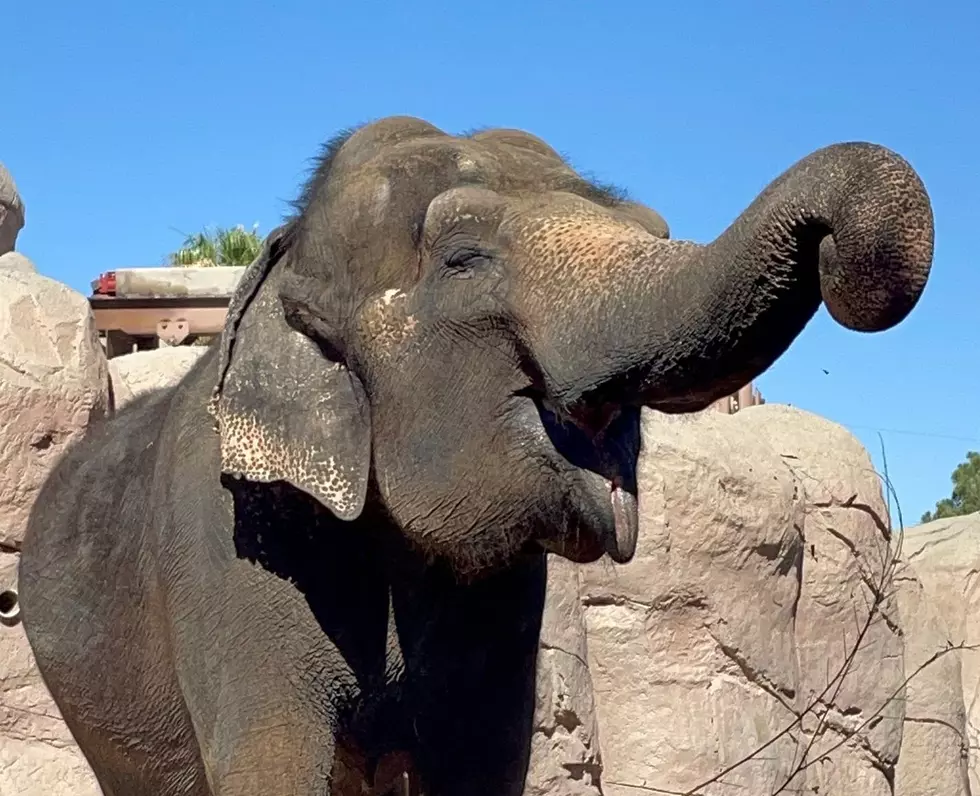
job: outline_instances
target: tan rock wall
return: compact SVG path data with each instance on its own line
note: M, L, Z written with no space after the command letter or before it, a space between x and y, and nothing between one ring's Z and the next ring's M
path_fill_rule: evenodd
M580 590L599 728L604 793L629 794L642 787L682 792L712 780L705 795L769 791L787 782L795 793L889 793L902 735L903 642L896 621L896 607L886 584L890 559L885 505L867 452L843 429L812 415L779 405L764 405L729 415L711 412L682 418L649 413L644 420L645 445L641 469L641 536L636 558L620 568L603 561L582 569ZM858 624L882 589L885 595L867 628ZM823 763L800 767L800 762L827 755ZM847 676L836 676L851 654ZM793 724L803 714L803 731Z
M800 596L796 619L796 640L800 669L800 701L797 706L817 705L803 726L813 743L810 758L830 757L806 770L807 793L833 793L892 794L892 781L902 739L904 703L904 647L894 595L894 560L882 487L866 449L841 426L788 406L766 405L735 416L750 431L766 442L792 473L807 509L803 524L804 550ZM837 675L850 657L846 675Z
M594 700L594 686L588 663L589 657L583 606L580 599L580 569L565 559L551 556L548 565L548 584L537 668L537 689L531 757L525 792L526 796L552 796L557 793L572 796L600 796L602 763L599 751L599 739Z
M158 389L167 387L177 383L190 368L208 349L203 346L175 346L140 351L109 359L109 371L112 384L114 404L116 410L120 409L136 397Z
M896 589L901 625L905 634L905 666L908 679L902 742L896 773L895 796L967 796L977 792L971 784L971 753L968 747L967 718L963 695L962 652L942 653L953 641L947 624L913 568L904 562L896 574Z
M108 369L86 298L65 286L25 268L0 268L0 498L0 591L12 599L16 592L19 552L28 517L39 488L66 446L79 437L92 421L105 415L108 408ZM93 796L99 792L90 769L75 744L36 669L22 625L7 622L0 627L0 794L27 796Z
M18 234L24 225L25 217L23 204L15 183L8 170L0 162L0 255L6 254L14 249Z
M641 530L637 556L621 568L602 562L585 568L582 575L589 660L595 685L603 764L603 781L606 794L636 794L636 785L683 792L700 784L771 740L792 718L792 703L798 677L793 627L802 541L796 528L803 520L803 508L789 473L734 417L710 411L695 418L674 418L650 413L644 421L645 446L640 476ZM796 744L785 736L757 759L742 765L704 793L756 793L760 785L787 779Z
M90 769L71 736L38 673L22 625L0 627L0 794L15 796L97 796L101 793ZM16 571L19 555L14 553L0 553L0 591L16 587Z
M911 652L917 661L926 658L947 645L965 645L963 651L947 657L942 666L931 667L929 677L920 679L916 705L908 710L922 733L927 725L932 738L921 757L935 759L940 749L947 758L957 744L968 767L969 792L980 795L980 576L980 513L962 517L934 521L907 530L902 541L902 555L922 585L920 598L928 617L937 617L943 624L916 617L919 628L925 623L929 632L912 636ZM915 633L915 623L908 631Z
M31 272L4 270L0 272L0 474L0 546L18 549L34 497L61 451L94 420L108 411L108 366L98 338L93 317L85 297L56 281Z

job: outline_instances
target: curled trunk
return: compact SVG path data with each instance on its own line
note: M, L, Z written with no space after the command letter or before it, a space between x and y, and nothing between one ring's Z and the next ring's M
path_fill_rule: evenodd
M859 331L883 331L902 321L917 303L930 272L934 241L932 209L922 182L905 160L881 146L851 142L820 149L778 176L719 238L707 245L650 238L631 241L629 262L617 266L616 290L605 293L603 310L616 319L584 342L603 373L562 380L562 398L570 403L582 399L599 385L602 399L644 404L668 412L694 411L739 388L766 370L791 344L824 300L831 315L844 326Z

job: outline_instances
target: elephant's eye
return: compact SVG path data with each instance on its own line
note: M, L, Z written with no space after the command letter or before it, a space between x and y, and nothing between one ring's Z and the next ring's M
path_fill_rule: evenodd
M466 247L453 250L444 258L444 265L447 275L465 277L471 275L474 269L484 266L490 259L486 252L473 248Z

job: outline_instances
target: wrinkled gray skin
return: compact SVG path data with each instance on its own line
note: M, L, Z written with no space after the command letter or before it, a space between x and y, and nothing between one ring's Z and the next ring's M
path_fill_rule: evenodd
M907 316L924 289L933 254L933 223L929 201L917 174L897 155L870 144L841 144L815 152L778 177L716 241L706 246L669 240L661 217L581 179L542 141L521 132L495 130L454 138L420 120L392 117L332 143L288 224L273 233L233 299L225 334L176 388L134 403L65 456L38 500L23 553L20 583L24 620L42 675L106 792L115 796L328 794L337 759L374 761L393 748L412 753L429 794L520 794L526 770L547 548L577 561L630 560L635 542L635 474L641 405L675 413L700 409L762 373L788 346L824 300L835 319L853 330L886 330Z

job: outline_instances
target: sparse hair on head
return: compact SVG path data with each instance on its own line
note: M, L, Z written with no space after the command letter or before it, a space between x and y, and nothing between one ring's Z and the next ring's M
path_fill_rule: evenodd
M307 179L304 183L297 198L290 203L296 215L301 216L307 209L320 188L328 181L331 169L337 154L352 136L365 125L361 124L343 129L331 137L328 141L321 145L319 154L313 158L313 166Z
M294 214L286 220L291 230L296 230L296 221L303 217L324 185L329 181L333 164L339 152L355 133L368 124L362 123L344 129L336 133L320 147L320 152L312 158L313 164L308 177L304 182L297 198L289 203ZM558 189L577 194L604 207L614 207L630 200L627 191L615 185L601 181L592 176L576 171L565 156L559 155L560 160L568 166L570 172L565 180L560 181ZM476 135L498 129L491 126L472 128L461 134L461 138L471 139Z

